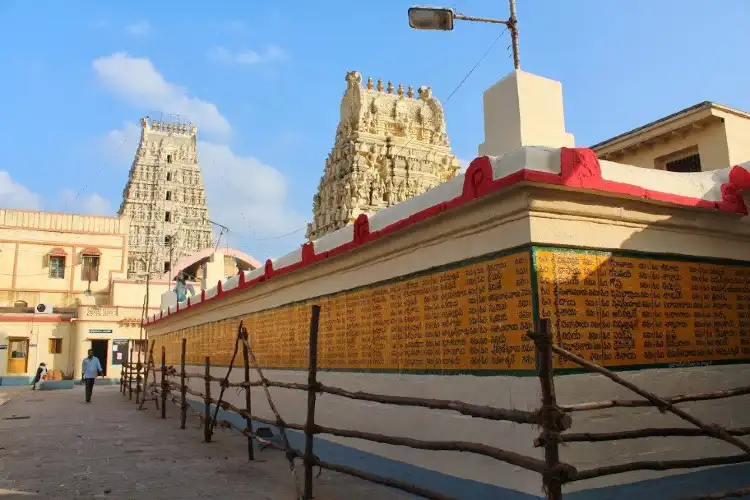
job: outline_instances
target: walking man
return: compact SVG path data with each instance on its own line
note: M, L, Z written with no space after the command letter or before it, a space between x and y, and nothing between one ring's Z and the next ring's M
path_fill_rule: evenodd
M82 380L85 386L85 399L88 404L91 400L91 399L95 378L103 372L99 359L93 356L93 351L89 348L87 357L82 361Z
M35 376L32 382L32 390L36 390L36 385L45 379L48 371L45 363L43 361L39 366Z

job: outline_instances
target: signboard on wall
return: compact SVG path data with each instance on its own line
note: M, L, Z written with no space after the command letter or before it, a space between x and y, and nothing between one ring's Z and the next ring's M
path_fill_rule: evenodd
M112 356L111 365L122 365L127 363L128 359L129 339L113 339L112 344Z
M112 329L89 329L88 331L89 335L97 335L110 334L114 333Z

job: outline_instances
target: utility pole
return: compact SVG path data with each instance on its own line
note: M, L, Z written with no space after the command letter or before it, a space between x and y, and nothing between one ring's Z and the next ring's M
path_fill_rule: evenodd
M146 289L144 299L142 314L142 319L139 336L139 340L144 340L144 336L145 334L143 324L147 318L149 307L150 293L150 281L151 265L152 255L149 251L148 258L146 269Z
M507 25L511 35L514 67L517 71L520 69L519 39L518 26L516 14L516 0L509 0L510 6L510 17Z

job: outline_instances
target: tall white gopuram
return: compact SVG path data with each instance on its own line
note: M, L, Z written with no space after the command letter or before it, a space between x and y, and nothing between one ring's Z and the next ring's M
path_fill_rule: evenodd
M130 217L128 279L145 278L147 274L157 278L170 271L175 262L182 256L213 246L213 234L208 218L208 208L196 144L197 127L191 124L154 121L146 117L141 119L141 138L124 192L119 214Z

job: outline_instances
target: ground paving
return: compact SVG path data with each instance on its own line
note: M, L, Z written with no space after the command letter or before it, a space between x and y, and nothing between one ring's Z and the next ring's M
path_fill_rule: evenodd
M10 500L36 498L71 499L76 498L124 500L137 499L172 500L240 498L250 500L295 500L293 478L283 454L269 448L258 454L256 462L248 462L246 439L230 430L217 430L212 443L203 443L198 418L189 414L187 429L179 430L179 409L168 403L168 419L162 420L152 401L141 411L137 411L133 402L122 396L115 387L96 387L92 403L85 404L82 388L54 391L32 391L27 388L4 391L7 402L0 405L0 497ZM324 471L315 486L315 500L405 500L412 497L399 492L340 474ZM298 466L297 476L302 480L302 469Z

